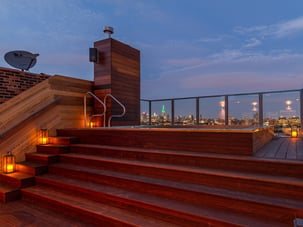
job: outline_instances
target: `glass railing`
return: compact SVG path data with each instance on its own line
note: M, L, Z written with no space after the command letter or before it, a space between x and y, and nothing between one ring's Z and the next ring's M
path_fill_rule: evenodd
M271 126L275 127L275 132L280 135L290 135L292 130L300 131L302 123L302 99L303 89L297 89L295 90L269 91L265 92L247 93L220 95L179 98L151 100L141 99L141 125L169 125L173 126L196 125L219 125L256 127Z

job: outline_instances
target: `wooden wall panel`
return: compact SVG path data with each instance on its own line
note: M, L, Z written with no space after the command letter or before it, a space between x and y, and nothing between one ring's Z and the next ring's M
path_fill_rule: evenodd
M101 41L95 42L94 46L102 53L105 58L102 62L95 64L95 75L94 92L102 101L106 94L111 94L126 106L126 114L122 119L113 118L113 124L119 125L118 121L124 126L126 121L128 122L134 122L131 124L136 125L140 124L140 51L137 50L125 44L111 38ZM121 114L121 107L112 101L107 105L108 111L107 118L112 114ZM100 113L100 105L96 103L95 111Z
M40 128L47 128L51 136L56 135L56 129L61 128L80 128L84 126L83 100L86 92L92 90L93 82L60 76L54 76L27 90L6 102L0 105L0 117L1 121L0 134L0 155L8 151L12 151L17 157L18 162L24 160L24 154L28 152L34 152L36 148L38 132ZM92 113L92 107L88 105L88 114ZM88 98L88 103L92 105L92 100Z

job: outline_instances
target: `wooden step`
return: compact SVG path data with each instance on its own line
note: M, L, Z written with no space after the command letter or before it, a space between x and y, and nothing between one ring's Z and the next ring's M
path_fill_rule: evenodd
M143 193L146 193L193 204L235 211L268 219L268 218L288 223L292 221L295 213L299 214L301 212L303 216L303 201L290 200L257 195L250 193L245 193L231 190L221 189L216 189L212 187L165 180L116 172L77 166L64 163L61 163L50 166L49 172L57 176L64 176L112 186ZM36 180L39 181L40 177Z
M31 162L44 164L46 165L58 162L59 160L59 156L56 154L49 154L43 153L36 152L32 153L27 153L25 154L26 160L27 161Z
M30 188L22 189L23 200L31 202L48 208L64 214L72 216L75 218L94 224L98 226L157 226L161 227L170 226L176 226L171 224L155 219L144 216L137 213L130 212L124 209L120 209L112 206L77 196L72 194L68 191L65 193L61 191L53 189L53 188L41 185L38 185Z
M145 216L152 216L155 218L172 223L178 224L184 226L195 226L199 224L203 224L227 226L243 225L247 226L253 223L258 226L262 226L264 224L264 220L267 220L266 225L272 221L267 219L253 218L226 210L218 209L214 209L210 207L200 206L194 206L185 202L180 202L155 196L114 187L103 185L81 180L62 177L57 175L47 174L49 175L39 176L37 179L38 184L43 184L57 189L70 194L75 192L75 196L89 198L102 203L135 212ZM289 224L293 219L283 224Z
M0 182L7 184L16 188L23 188L27 187L32 186L35 184L35 180L34 175L26 173L20 172L13 172L15 173L5 174L0 173Z
M267 195L278 196L295 199L299 198L303 198L303 182L301 179L286 177L272 176L261 174L243 173L232 171L208 169L204 168L171 165L155 163L148 163L140 161L130 160L125 160L101 157L79 154L61 154L60 157L61 162L66 163L89 167L115 171L164 179L196 184L235 190Z
M269 160L244 156L210 154L185 151L158 150L134 148L128 147L108 146L85 144L74 144L70 146L70 152L75 153L108 157L117 158L121 158L131 160L139 160L147 162L151 162L168 164L209 168L238 171L243 172L257 173L281 176L285 176L303 178L303 167L302 162L282 160Z
M68 145L72 144L79 143L79 138L77 137L49 137L49 143L51 144L64 145Z
M69 151L69 145L50 144L46 144L48 145L37 145L37 151L38 153L53 154L59 154L68 153Z
M34 176L42 174L47 172L48 170L48 169L47 165L43 164L37 163L26 161L25 162L21 162L16 164L16 167L17 171L30 174L30 175L34 175Z
M8 185L3 183L0 183L0 202L4 203L13 201L18 200L21 198L21 192L18 188L11 186Z

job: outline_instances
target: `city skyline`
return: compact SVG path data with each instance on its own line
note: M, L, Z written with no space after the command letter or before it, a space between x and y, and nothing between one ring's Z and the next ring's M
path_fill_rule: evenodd
M111 0L77 0L73 1L65 0L48 1L44 0L25 0L21 2L16 0L2 0L0 10L0 23L2 30L0 37L0 47L2 56L9 51L21 49L40 54L37 64L31 71L40 73L65 75L89 80L93 80L93 65L88 60L88 49L92 46L94 41L106 38L102 31L104 26L114 26L115 32L112 37L128 44L141 51L141 98L151 99L194 96L303 88L303 72L303 48L301 44L303 33L303 1L295 0L289 2L276 0L243 2L239 0L229 1L200 1L196 0L164 1L155 0L151 1L131 0L127 1ZM1 56L0 67L9 67Z

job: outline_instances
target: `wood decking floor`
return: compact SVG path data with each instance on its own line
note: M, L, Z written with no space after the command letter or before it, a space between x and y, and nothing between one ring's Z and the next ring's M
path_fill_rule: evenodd
M256 157L268 159L275 159L294 160L302 160L303 162L303 139L300 137L296 138L286 137L275 137L271 142L267 144L256 153L255 156Z
M52 227L56 226L65 227L89 227L94 226L80 221L56 212L45 209L46 208L39 207L24 201L15 201L4 204L0 202L0 226L3 227Z

